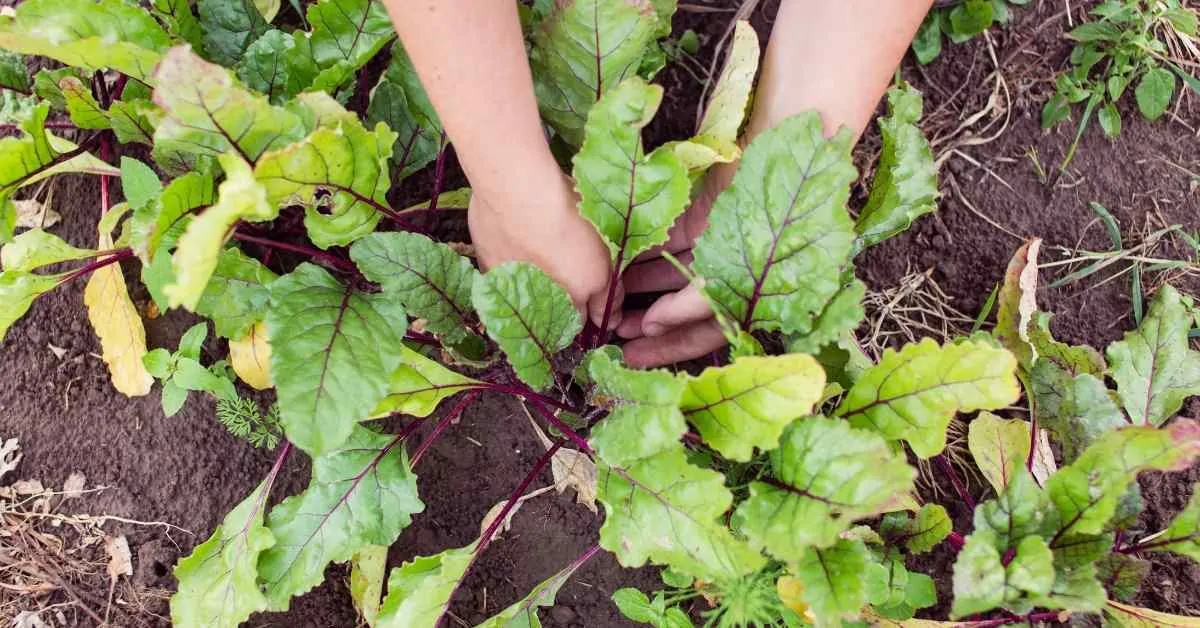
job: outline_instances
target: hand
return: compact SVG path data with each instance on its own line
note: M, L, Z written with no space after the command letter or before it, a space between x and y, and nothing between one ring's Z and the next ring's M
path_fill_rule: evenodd
M474 194L468 207L468 224L479 261L485 270L509 261L527 261L536 265L565 287L578 310L600 326L607 295L611 269L610 254L592 225L582 218L576 209L577 199L569 179L557 171L532 181L520 180L515 182L517 190L506 190L486 196ZM624 294L618 289L610 322L611 328L620 322L620 299Z
M662 247L643 254L627 271L624 278L624 287L630 294L669 291L644 312L628 312L617 330L619 336L632 340L623 346L625 359L631 366L644 367L658 366L696 358L715 350L726 344L726 340L705 298L697 285L692 284L660 253L669 252L685 265L692 261L691 249L695 241L705 229L713 201L732 179L733 165L724 165L713 169L705 179L701 192L672 228L668 242Z

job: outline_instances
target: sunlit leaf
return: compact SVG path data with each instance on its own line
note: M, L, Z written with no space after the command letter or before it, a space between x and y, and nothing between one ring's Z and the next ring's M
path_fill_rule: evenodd
M371 417L378 417L393 413L397 413L420 417L429 416L444 399L463 391L480 387L482 383L451 370L407 347L402 347L401 352L401 363L391 376L386 396L371 412Z
M1030 443L1030 424L1022 419L1004 419L989 412L982 412L969 423L968 446L978 468L988 482L998 494L1003 493L1008 485L1011 477L1019 470L1023 470L1029 455Z
M1126 333L1124 339L1109 345L1107 352L1114 379L1126 411L1134 424L1159 426L1177 413L1186 398L1200 393L1200 352L1189 348L1187 335L1192 323L1192 316L1179 293L1172 286L1164 285L1156 294L1144 319L1137 329Z
M472 301L490 336L506 354L518 377L537 390L545 389L553 383L553 360L556 353L569 345L582 328L580 317L565 289L539 268L527 262L505 263L475 278L472 293Z
M348 560L365 545L391 545L410 522L412 515L422 512L425 506L418 497L416 480L400 437L378 434L362 426L352 426L348 438L337 448L314 458L312 478L307 489L299 495L288 498L272 509L268 517L268 525L277 543L264 552L259 561L259 575L272 609L285 610L291 597L307 591L322 582L326 564Z
M851 135L847 129L826 140L820 114L810 112L792 117L758 136L745 152L732 184L715 200L708 228L696 243L693 267L705 280L704 291L715 311L746 330L779 329L788 333L809 331L817 314L842 286L842 269L849 261L854 234L845 206L856 173L849 154Z
M856 519L879 513L894 495L911 491L914 473L902 456L896 455L882 438L868 431L853 429L845 421L813 417L794 422L785 433L779 447L770 452L770 468L761 480L750 484L750 496L735 512L734 523L751 541L781 561L797 561L808 547L830 547Z
M689 380L680 408L689 422L694 425L707 444L727 459L749 461L756 448L765 451L775 448L785 427L794 420L810 414L822 394L825 383L823 370L812 357L800 353L780 356L741 357L728 366L707 368L698 376Z
M272 387L270 364L271 349L265 324L260 322L253 325L247 335L241 338L229 341L229 359L230 365L241 380L253 388L261 391Z
M418 556L391 571L388 582L388 593L383 602L376 628L435 628L443 615L459 582L472 562L477 541L464 547L452 549L430 556Z
M980 341L969 341L941 346L927 338L918 343L906 345L901 351L886 350L878 365L863 373L838 407L836 414L850 420L852 425L877 431L889 440L906 440L919 457L928 458L940 452L945 445L945 431L955 413L1005 407L1017 401L1020 391L1015 374L1016 360L1010 353Z
M129 397L142 396L150 392L154 380L143 364L142 357L147 351L145 329L136 307L130 298L124 277L118 264L111 264L93 271L84 290L84 303L88 312L88 318L100 342L102 357L108 368L115 389ZM104 249L114 248L110 233L102 227L99 234L99 248Z
M803 585L802 598L820 622L827 622L831 625L837 625L840 617L853 616L867 603L866 590L862 576L867 567L868 551L861 541L838 540L833 545L824 548L810 547L804 550L796 561L794 573Z
M707 105L696 135L710 137L724 143L736 144L750 99L759 62L760 44L756 33L748 20L739 20L735 25L725 64Z
M0 264L6 272L19 271L31 271L40 267L65 261L84 259L96 255L96 251L74 247L60 238L41 229L32 229L18 235L0 249Z

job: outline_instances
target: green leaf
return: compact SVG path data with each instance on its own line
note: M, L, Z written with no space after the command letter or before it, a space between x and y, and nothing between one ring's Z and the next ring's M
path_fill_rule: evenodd
M402 178L410 175L434 161L442 147L442 125L408 55L399 41L392 45L392 55L388 66L371 93L367 111L367 121L372 124L384 122L398 135L392 153L393 162L399 169L398 176Z
M66 76L60 80L59 85L68 112L73 123L80 128L87 129L107 129L111 126L106 113L92 95L90 86L86 86L78 79L72 76Z
M913 51L919 63L924 65L929 63L940 55L942 48L942 39L941 20L936 12L930 12L920 26L911 45Z
M824 372L813 357L801 354L791 354L780 356L741 357L728 366L707 368L698 376L689 380L680 406L689 422L695 425L705 442L726 458L739 461L749 461L757 448L764 451L774 449L787 425L796 419L809 415L822 396L825 383Z
M307 19L312 29L309 43L311 48L310 55L320 71L313 81L312 88L332 92L396 37L394 27L383 4L377 0L321 0L307 8Z
M74 247L58 237L41 229L32 229L19 235L0 249L0 263L6 272L27 272L48 265L66 261L88 258L96 255L96 251Z
M351 558L352 567L349 587L356 608L369 627L374 625L380 609L386 569L388 546L380 545L369 545L356 551Z
M1089 373L1083 373L1073 377L1043 356L1035 366L1029 378L1029 393L1034 402L1037 417L1040 425L1053 431L1062 447L1064 461L1069 462L1075 459L1088 445L1107 432L1125 427L1129 424L1116 399L1116 395L1107 389L1103 381Z
M272 203L278 205L299 200L305 207L305 224L312 242L322 248L347 244L373 231L381 217L381 211L391 211L385 196L391 184L387 165L396 136L381 123L369 133L352 114L344 113L332 125L323 125L301 141L261 156L254 174L263 184ZM318 198L318 191L333 194L324 200Z
M320 267L306 263L271 284L271 303L267 316L271 353L271 370L277 389L282 423L289 440L312 455L332 452L351 436L356 422L366 419L387 393L390 375L400 366L407 319L402 306L382 294L364 294L340 283Z
M1113 598L1125 602L1132 601L1141 587L1143 581L1150 571L1151 565L1150 561L1125 554L1111 553L1100 560L1097 564L1097 576L1100 581L1104 582Z
M621 468L598 462L597 497L605 504L606 518L600 533L600 546L614 553L624 567L640 567L648 561L668 565L677 571L709 581L735 577L758 570L766 561L744 542L736 538L723 523L724 514L732 502L732 495L725 485L722 473L688 464L683 446L675 446Z
M1164 285L1156 294L1147 314L1137 329L1126 333L1124 339L1108 346L1107 353L1112 369L1112 374L1126 411L1133 423L1159 426L1178 411L1187 397L1200 394L1200 353L1189 348L1187 334L1192 322L1192 316L1180 295L1172 286Z
M1082 613L1096 613L1104 607L1107 595L1105 588L1097 578L1096 568L1091 563L1071 570L1057 569L1054 582L1050 590L1046 595L1035 598L1031 603L1037 607L1067 610Z
M891 519L893 523L898 522L892 534L887 534L890 543L902 543L911 554L921 554L931 550L952 532L952 523L944 507L938 504L924 504L914 518L909 518L908 512L898 512L885 515L885 522Z
M856 427L873 429L889 440L906 440L920 458L929 458L944 449L946 429L955 413L986 409L999 409L1016 402L1021 392L1015 374L1016 360L1010 353L981 341L969 341L941 346L928 337L918 343L906 345L901 351L886 350L879 364L863 373L838 407L835 415L847 418Z
M583 142L585 121L592 106L610 89L635 74L655 36L659 19L650 0L569 0L556 3L553 12L545 18L533 34L530 61L539 108L543 117L570 145L577 146Z
M122 0L30 0L17 5L13 18L0 22L0 48L23 54L46 56L68 65L81 67L89 71L111 68L138 80L152 83L151 74L169 43L168 37L149 12Z
M232 66L238 63L249 46L271 28L259 12L252 0L198 0L197 5L200 25L202 29L204 50L209 58L220 65Z
M122 155L120 163L122 191L129 206L135 212L139 209L147 206L161 195L163 187L157 174L148 166L142 162Z
M537 390L542 390L553 384L553 359L555 354L569 345L582 328L580 318L566 290L536 266L525 261L501 265L475 277L472 292L472 301L489 335L505 353L519 378Z
M1200 563L1200 484L1193 488L1192 496L1186 507L1172 521L1164 533L1150 541L1150 551L1167 551L1188 557Z
M159 65L154 77L158 84L154 93L155 101L166 114L154 133L156 150L173 150L188 154L216 156L234 148L247 162L254 164L266 151L287 146L302 138L306 130L298 116L290 111L269 104L267 97L245 90L227 69L204 61L184 47L170 49Z
M161 399L161 404L164 414L168 418L175 415L182 407L186 402L190 392L168 380L162 384Z
M986 501L974 511L974 527L976 531L984 531L991 532L989 538L998 551L1003 553L1013 549L1024 537L1041 532L1047 518L1051 514L1045 494L1038 486L1031 474L1022 467L1012 475L1006 488L995 499Z
M480 387L480 382L453 371L407 347L402 347L401 352L401 364L391 375L387 394L371 413L372 418L394 413L423 417L430 415L444 399L463 391Z
M840 618L846 616L856 616L861 608L867 603L866 587L862 575L866 571L869 555L863 542L840 539L834 545L825 548L813 547L804 549L796 561L793 572L803 585L801 596L821 624L837 625Z
M1109 599L1104 608L1105 619L1112 625L1122 628L1195 628L1197 624L1196 617L1175 615L1124 604Z
M236 69L239 79L248 87L266 95L271 102L278 104L301 92L311 84L317 73L317 68L311 57L300 50L301 44L296 44L295 35L272 29L268 31L252 43L245 51Z
M161 119L161 110L149 101L140 99L129 101L113 101L108 112L108 116L111 127L117 137L118 142L123 144L135 142L152 146L157 120Z
M199 360L203 344L207 336L207 324L203 322L195 324L185 332L180 341L178 347L177 355L195 360Z
M415 515L425 509L418 496L416 477L412 471L400 437L378 434L362 426L352 426L350 434L341 446L314 458L311 483L304 492L283 501L269 512L268 525L278 543L263 554L259 561L260 578L273 610L286 610L291 597L305 592L322 582L326 564L348 560L364 545L391 545Z
M216 375L208 369L201 365L197 360L188 358L180 358L176 360L175 371L171 381L177 386L185 390L209 392L219 399L230 401L236 400L238 396L233 384L229 379Z
M862 302L867 290L866 285L858 279L853 279L833 296L814 320L808 333L792 334L787 337L787 352L792 353L803 353L818 356L825 347L836 343L857 328L865 315Z
M150 351L142 356L143 365L152 376L160 380L169 378L174 358L170 352L163 348L159 348Z
M811 331L814 318L842 286L842 269L849 263L854 234L845 206L856 173L850 157L851 133L846 129L825 140L820 114L811 111L790 118L758 136L746 150L732 184L714 201L709 227L696 243L693 267L705 280L704 292L716 313L738 323L743 330L780 329L787 333Z
M221 163L228 178L219 186L217 203L191 220L178 242L178 247L172 259L174 282L166 285L163 290L171 307L182 306L190 310L195 310L218 263L224 242L232 228L241 220L260 221L269 220L279 213L269 202L264 187L254 179L249 168L239 157L231 153L221 157Z
M855 228L859 235L859 246L864 249L907 230L915 219L936 209L938 190L937 171L929 143L918 125L921 116L923 99L921 93L903 82L888 91L888 116L878 118L882 139L882 150L868 202L859 215Z
M255 612L266 609L268 601L259 588L257 564L261 554L276 544L274 536L263 524L264 507L271 484L269 480L262 484L228 514L209 539L195 548L191 554L179 562L174 571L179 583L178 590L170 602L172 624L179 627L204 626L236 626Z
M779 447L770 452L770 471L765 481L750 483L750 497L738 507L734 515L734 525L755 545L764 547L774 557L784 562L798 560L808 546L829 547L836 542L840 533L850 527L855 520L879 513L897 495L911 491L914 474L902 456L895 454L884 440L870 432L854 429L843 421L814 417L794 422L785 433Z
M166 26L171 35L189 44L198 51L203 45L203 33L199 22L192 10L192 4L190 0L152 0L151 4L155 13Z
M1051 313L1035 311L1027 329L1029 342L1039 357L1039 361L1047 361L1062 370L1073 375L1086 373L1103 379L1108 367L1098 351L1087 345L1073 346L1055 340L1050 329Z
M1037 310L1036 296L1038 281L1038 256L1042 242L1041 238L1032 238L1019 247L1007 265L1002 286L998 295L998 307L994 337L1016 357L1023 373L1028 372L1038 356L1029 340L1028 332L1031 318Z
M458 584L473 560L476 541L467 546L448 550L432 556L418 556L391 571L388 582L388 590L375 628L435 628L442 617Z
M351 258L368 279L380 284L386 293L392 294L403 303L410 316L426 320L425 329L452 344L457 344L472 335L470 331L473 321L471 291L478 272L469 259L460 255L444 244L436 242L423 235L407 232L372 233L355 242L350 251Z
M1135 97L1139 110L1146 119L1152 121L1156 120L1164 114L1169 106L1176 86L1176 80L1174 74L1170 71L1161 67L1148 70L1142 77L1135 89Z
M1022 419L1004 419L989 412L980 412L978 416L969 423L968 446L977 466L985 478L998 494L1003 494L1012 477L1018 473L1025 473L1024 468L1029 455L1030 441L1030 424Z
M612 599L622 614L630 620L652 625L656 628L694 628L694 623L677 607L667 607L662 592L657 593L653 602L641 591L627 586L613 593Z
M1131 427L1106 433L1094 443L1074 462L1051 476L1046 486L1047 493L1055 506L1060 524L1055 536L1062 537L1068 534L1101 534L1116 511L1122 495L1141 471L1151 470L1164 471L1185 469L1200 455L1200 427L1193 421L1180 419L1169 428Z
M559 590L585 562L577 560L537 585L526 597L499 613L478 624L474 628L543 628L538 614L537 607L553 607ZM583 556L591 557L590 553Z
M66 102L58 82L67 77L74 77L80 80L89 80L89 76L85 71L78 68L63 67L52 69L42 69L37 71L33 83L33 91L34 95L50 104L52 110L61 111L66 110Z
M26 93L30 93L32 88L29 70L22 55L5 50L0 50L0 88Z
M57 286L66 275L50 276L12 270L0 271L0 342L3 340L12 324L22 317L28 310L35 298Z
M278 276L257 260L248 256L235 247L228 247L221 250L211 277L195 308L197 313L213 320L217 335L232 340L243 338L253 325L265 318L270 295L268 287Z
M981 33L991 26L994 18L994 10L990 0L969 0L950 10L946 24L950 27L947 31L952 40L958 43Z
M1042 596L1049 592L1054 583L1053 556L1042 537L1028 536L1021 540L1007 564L1002 563L1002 557L991 541L992 534L985 529L970 535L955 561L953 578L954 596L951 617L958 618L1003 606L1016 613L1025 613L1032 609L1030 596Z
M601 406L610 406L609 415L592 430L590 442L600 459L611 465L625 465L677 446L686 429L686 422L679 408L686 386L685 379L664 370L634 370L626 368L615 358L605 351L599 350L590 353L585 362L590 381L596 383L591 403Z
M1114 139L1120 135L1122 126L1120 114L1116 107L1113 103L1109 102L1097 111L1097 118L1103 132L1108 139Z
M608 245L614 264L622 271L640 254L668 240L668 230L687 205L691 187L686 171L670 147L663 147L645 155L640 131L651 120L661 101L663 89L635 77L626 80L605 93L588 114L583 145L573 159L575 184L580 196L579 211L597 230Z

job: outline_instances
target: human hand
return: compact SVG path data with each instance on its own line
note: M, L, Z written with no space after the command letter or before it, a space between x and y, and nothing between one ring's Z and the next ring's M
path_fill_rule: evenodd
M576 211L577 199L569 178L556 171L533 180L518 181L519 189L505 189L472 196L468 210L468 224L478 259L485 270L509 261L526 261L535 264L566 288L578 310L600 326L607 297L611 271L610 254L593 227ZM624 294L618 289L614 297L614 310L610 319L610 328L620 323L620 299Z
M726 344L726 340L699 286L688 281L662 253L670 253L681 263L687 265L692 261L691 248L706 226L713 201L732 179L734 165L721 165L710 171L693 203L675 223L666 244L643 255L627 270L623 282L628 294L670 291L657 299L651 307L643 312L627 312L622 323L617 329L618 336L631 340L623 348L625 359L631 366L646 367L658 366L696 358L715 350Z

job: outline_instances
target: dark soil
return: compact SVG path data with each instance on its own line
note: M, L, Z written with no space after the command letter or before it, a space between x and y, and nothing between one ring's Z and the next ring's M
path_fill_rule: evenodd
M864 253L858 273L876 291L893 286L911 271L929 271L958 310L974 315L998 281L1019 239L995 228L967 206L1020 236L1045 238L1043 264L1060 258L1058 247L1106 250L1111 244L1087 202L1101 202L1118 218L1126 244L1140 242L1139 232L1172 223L1200 229L1200 202L1191 176L1160 159L1200 173L1200 148L1193 130L1200 125L1193 94L1185 99L1176 119L1145 124L1126 106L1124 135L1111 143L1094 128L1086 132L1073 165L1053 189L1042 184L1025 152L1032 147L1049 173L1069 145L1074 127L1042 132L1039 111L1069 51L1061 3L1041 2L1017 12L1014 26L991 34L1012 97L1008 129L993 142L959 149L981 166L954 154L944 163L941 211L918 222L910 232ZM275 454L251 448L216 423L211 403L195 395L176 417L163 418L156 389L146 398L128 399L114 393L82 305L82 282L43 296L0 346L0 436L20 438L24 459L14 476L39 479L48 486L60 486L74 470L107 489L67 503L74 511L172 523L196 534L165 534L161 528L109 523L108 532L126 534L133 549L136 586L172 588L171 570L267 473ZM517 405L487 396L469 410L416 468L426 509L391 548L390 564L467 544L479 534L479 522L492 505L506 498L542 452ZM575 504L570 492L539 497L523 505L510 532L489 548L460 591L452 610L468 626L511 604L536 583L569 563L595 541L601 519ZM902 75L925 92L929 132L945 149L947 134L988 101L993 67L986 41L950 46L936 62L919 69L906 59ZM1111 270L1083 281L1040 293L1040 307L1058 314L1053 328L1060 339L1102 347L1132 327L1129 276L1101 284ZM625 570L602 551L561 591L557 608L542 615L549 626L626 626L608 597L624 585L653 591L659 582L653 570ZM346 586L346 569L334 566L323 586L295 600L289 613L255 616L251 626L353 626L357 620ZM1193 563L1155 555L1153 568L1138 602L1169 613L1200 613L1200 570ZM55 195L64 222L51 230L78 246L94 246L99 190L96 180L63 176ZM693 126L700 83L674 65L657 79L668 89L664 108L648 133L655 141L686 136ZM1158 530L1184 505L1199 474L1193 473L1148 477L1141 481L1148 506L1140 524ZM732 13L679 13L675 29L693 28L700 34L704 67ZM193 319L173 313L147 322L150 346L173 347ZM275 499L303 490L308 466L298 454L288 461L275 489ZM120 625L162 625L167 608L160 600L139 611L117 609ZM431 169L406 183L393 200L419 199L435 179ZM765 41L778 2L766 0L750 16ZM926 566L941 566L940 594L947 599L950 556L938 553ZM859 165L868 170L877 135L870 131L864 141ZM450 160L443 189L458 187L463 179ZM92 599L106 599L107 579L92 581ZM1184 291L1200 297L1200 286L1193 279L1174 283ZM224 347L210 339L208 359L224 357ZM1148 274L1143 278L1148 291L1164 277ZM1178 257L1182 251L1166 246L1157 254ZM135 289L134 299L144 308L148 297ZM969 531L966 517L957 517L957 530ZM1200 404L1193 400L1187 412L1200 417ZM1087 3L1073 3L1077 22ZM461 223L450 223L447 233L462 233ZM1044 284L1062 273L1046 271ZM60 359L49 345L67 349ZM548 472L534 487L549 483Z

